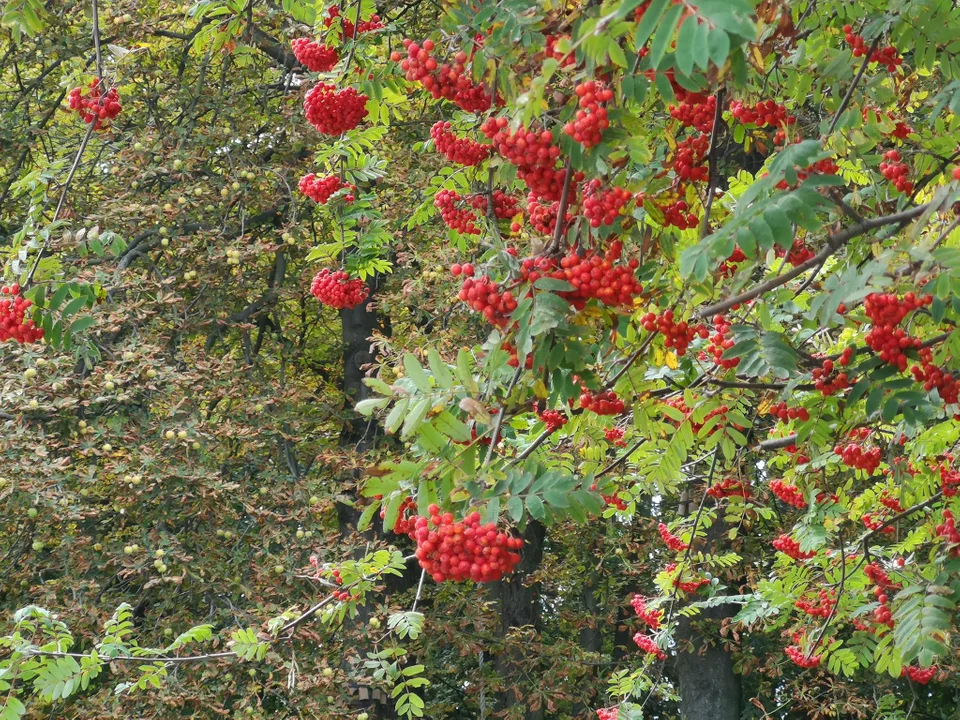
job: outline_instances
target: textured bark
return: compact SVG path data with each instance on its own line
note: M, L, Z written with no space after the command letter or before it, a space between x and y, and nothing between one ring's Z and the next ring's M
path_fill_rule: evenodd
M717 630L722 619L731 615L733 609L730 605L704 609L699 616L693 619L682 617L679 623L677 636L681 651L676 657L676 666L681 700L680 705L681 715L684 720L739 720L741 713L741 679L735 672L732 655L722 645Z
M538 568L542 560L546 528L540 522L530 521L523 534L524 542L521 561L511 574L496 584L495 594L499 601L501 620L501 637L505 637L512 629L530 626L538 628L540 613L538 584L528 584L528 576ZM525 704L524 695L535 688L524 687L523 677L531 675L520 652L508 648L495 658L495 666L502 681L510 687L499 696L500 709L511 708ZM538 710L525 709L523 717L527 720L541 720L545 717L542 705Z
M340 311L342 327L343 355L343 389L345 396L346 410L350 410L355 403L370 396L370 390L363 382L366 365L374 360L370 350L370 337L381 327L377 312L368 310L374 291L371 287L371 294L367 301L351 309L344 308ZM378 426L374 421L357 416L350 412L351 417L342 428L340 442L342 446L355 446L356 450L362 452L371 448L375 442Z

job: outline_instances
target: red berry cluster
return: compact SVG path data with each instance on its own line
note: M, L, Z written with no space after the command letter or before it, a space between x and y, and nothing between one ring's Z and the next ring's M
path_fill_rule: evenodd
M418 517L415 522L415 528L410 536L417 544L416 556L420 565L436 582L455 581L494 582L509 574L520 561L520 555L514 552L522 548L522 539L498 531L496 525L492 523L481 525L479 512L472 512L462 521L455 521L451 513L440 514L439 506L432 505L428 508L429 518Z
M778 247L775 254L779 257L786 257L788 263L795 267L800 265L816 256L815 252L801 239L795 239L789 251Z
M904 351L911 348L919 348L922 343L919 339L906 335L902 328L897 327L909 313L932 303L932 296L928 295L919 297L911 292L904 295L902 299L892 294L871 293L865 300L863 309L874 325L865 338L867 345L876 352L882 361L895 365L902 371L906 370L907 360Z
M589 299L596 299L608 306L631 306L634 297L642 293L642 286L633 275L639 261L632 259L625 265L616 265L622 254L622 244L618 240L610 243L606 253L602 256L592 251L581 257L573 249L561 259L557 269L554 259L545 257L524 259L521 264L521 278L532 283L542 276L565 280L573 286L575 290L556 293L581 311Z
M835 445L834 453L840 456L843 464L853 468L862 470L872 475L877 469L882 459L882 452L880 448L876 447L865 448L853 442Z
M518 200L514 197L509 195L498 189L493 192L493 213L496 218L502 220L510 219L521 213ZM490 203L486 194L475 194L470 199L471 206L486 213Z
M925 391L929 392L935 389L946 406L960 403L960 385L951 373L939 368L932 363L932 352L930 348L921 348L919 353L920 357L920 363L911 367L911 371L916 381L923 383Z
M401 69L405 72L407 80L422 83L425 89L436 99L443 98L454 103L467 112L476 113L486 112L491 106L492 98L483 86L474 83L465 69L468 57L462 50L455 55L453 64L439 64L436 58L431 54L435 46L432 40L426 40L420 45L406 38L403 43L407 53L405 59L400 52L394 52L391 57L395 61L400 61Z
M896 117L892 111L887 111L886 114L889 119L895 123L895 128L887 134L901 140L905 140L914 130L909 124ZM865 107L862 111L863 120L868 120L869 115L873 114L878 124L881 119L881 112L878 108L870 107Z
M609 226L613 224L623 207L632 200L633 196L628 190L620 187L612 187L602 191L600 179L591 179L584 187L583 214L593 228L597 228L603 225Z
M664 227L674 226L680 230L684 230L697 227L699 224L699 219L696 215L689 211L689 207L686 201L678 199L672 203L659 207L664 214Z
M942 464L939 468L939 472L941 480L941 486L944 497L953 497L957 495L960 488L960 471L950 469L948 465Z
M695 592L701 587L709 582L706 578L699 577L686 581L682 580L682 573L678 573L677 577L673 580L673 586L686 593L691 593ZM674 572L677 568L677 563L668 563L663 570L669 574Z
M611 390L607 390L595 393L585 388L581 388L582 391L579 398L581 408L602 416L611 415L615 416L621 414L624 410L624 402Z
M802 509L807 507L807 503L801 490L794 485L790 485L782 480L777 479L770 482L769 486L772 492L782 501L797 508Z
M807 552L801 551L799 542L798 542L786 534L781 534L774 540L772 544L775 549L783 553L794 560L806 560L815 556L817 552L813 551Z
M914 666L910 666L902 668L901 673L901 677L906 676L912 681L922 685L928 684L938 672L938 667L935 665L927 668L922 668Z
M892 611L888 605L889 598L886 592L886 588L878 585L874 589L874 593L879 605L874 611L873 615L874 619L878 624L885 625L892 629L895 623L892 617Z
M727 257L719 266L718 271L725 277L730 277L735 273L737 269L735 266L743 262L747 259L741 248L736 246L730 256Z
M772 404L769 410L769 414L777 416L781 422L788 422L795 419L805 422L809 420L809 411L805 408L789 408L785 402Z
M849 387L849 375L845 372L840 372L832 377L835 366L834 361L828 358L823 361L821 367L813 369L812 374L816 389L824 396L829 396ZM843 352L838 360L839 364L844 367L848 366L853 355L853 348L848 347Z
M557 219L560 207L559 201L554 201L548 204L544 204L539 201L534 193L529 193L527 200L527 213L530 219L530 224L536 231L548 236L553 236L555 232ZM568 210L565 220L567 227L573 218L573 216Z
M728 405L722 405L711 411L705 416L704 421L700 423L690 420L691 429L694 434L698 433L710 418L719 416L723 419L729 410ZM693 412L686 404L682 397L678 397L662 401L667 405L671 406L681 412L686 418L690 418ZM710 432L711 436L723 424L718 422ZM678 428L680 423L668 417L666 421L673 422ZM736 429L743 430L741 426L735 424Z
M379 16L375 14L371 16L369 20L362 20L355 26L353 22L346 17L341 16L339 7L333 5L328 12L328 17L323 21L328 28L333 24L334 18L341 17L341 18L342 36L349 38L354 38L356 34L361 34L385 27Z
M579 107L573 120L564 126L564 132L587 149L592 147L601 141L603 131L610 127L605 104L614 98L613 91L597 81L588 81L575 86L575 93L579 99Z
M801 598L795 602L795 607L808 615L816 617L826 618L830 616L836 603L836 599L832 597L826 590L820 590L815 600L808 600Z
M504 117L499 118L489 117L481 127L481 132L492 141L493 147L499 154L518 168L517 173L536 197L548 201L558 201L561 197L565 171L555 168L560 154L560 148L553 144L553 133L548 130L537 132L521 126L515 133L508 130L508 120ZM582 180L582 173L578 173L574 176Z
M694 182L706 180L709 173L705 162L709 149L709 134L699 134L685 139L678 143L673 162L674 171L681 180Z
M352 192L344 196L345 202L352 202L355 198L352 193L356 193L356 185L343 184L337 176L331 175L323 177L317 177L313 172L301 178L298 184L299 191L319 204L326 204L332 195L343 188L349 188Z
M668 548L676 552L683 552L689 548L689 544L684 542L677 536L671 533L667 526L663 523L658 523L658 531L662 539Z
M642 633L637 633L632 637L637 646L646 653L654 655L658 660L662 660L666 659L666 655L659 647L653 638Z
M897 67L901 65L903 60L896 48L892 46L886 46L872 51L870 55L870 62L875 62L886 66L889 72L895 72ZM843 26L846 43L851 46L854 57L864 57L870 49L862 36L853 32L852 26L848 24Z
M81 88L74 88L69 95L69 106L72 110L76 110L85 123L94 123L94 130L101 130L108 121L118 116L122 109L120 105L116 88L112 88L105 94L100 93L101 80L95 79L89 85L89 92L84 94Z
M556 48L557 42L562 39L569 40L571 36L565 35L558 36L550 35L545 35L545 48L544 53L545 57L555 59L559 61L561 67L573 66L576 62L574 53L569 52L565 55L559 52Z
M634 609L636 614L641 621L652 629L656 630L660 628L663 616L662 610L648 608L646 601L641 595L634 595L631 600L631 604Z
M880 514L864 513L861 518L864 525L868 530L876 531L878 530L885 534L895 534L896 528L891 525L886 524L887 519L885 514Z
M463 275L467 277L473 277L475 271L472 263L467 263L463 264L455 263L451 266L451 274L455 276Z
M949 554L954 557L960 556L960 533L957 529L954 514L948 509L944 509L942 515L943 519L941 523L936 526L935 530L938 537L943 537L948 546Z
M502 292L499 285L486 276L475 278L469 277L464 283L458 295L459 299L469 304L472 309L483 314L491 324L503 328L507 323L508 316L516 309L518 303L510 291Z
M337 136L356 127L369 114L365 107L369 97L358 92L355 88L349 87L339 91L334 85L319 83L306 94L304 105L307 120L322 134Z
M434 201L434 205L439 211L444 222L448 227L457 231L462 234L473 235L478 235L482 232L476 223L477 218L474 213L469 210L459 208L458 205L463 198L456 191L444 189L437 192Z
M643 316L639 321L648 332L661 332L665 337L664 347L675 349L678 356L684 356L690 343L698 336L705 339L709 336L709 332L703 324L690 325L685 321L675 322L675 316L673 311L669 309L657 315L651 312Z
M731 115L742 124L752 124L758 127L778 127L784 125L790 126L796 124L796 117L789 114L784 106L772 100L759 101L754 105L746 105L739 101L733 101L730 105Z
M11 339L20 344L29 344L40 340L44 334L43 329L36 327L32 319L25 319L25 315L33 303L19 296L20 287L17 283L12 285L0 287L0 343L5 342Z
M785 653L792 662L799 667L807 669L818 667L822 659L820 654L811 654L808 658L800 646L796 645L792 645L785 648Z
M617 494L609 495L600 493L602 498L607 506L613 507L620 511L626 510L629 504ZM598 485L594 483L589 488L596 493Z
M797 186L805 180L814 175L835 175L839 173L839 167L835 161L831 158L825 158L814 163L810 166L802 169L797 168L797 185L791 186L784 180L779 181L776 186L779 189L786 190Z
M328 72L337 64L339 57L336 49L316 42L306 38L299 38L292 41L291 46L297 60L311 72Z
M568 420L566 415L560 411L556 410L545 410L537 412L539 418L545 425L547 430L552 433L567 424Z
M597 710L597 720L618 720L619 716L619 706L614 706L614 707Z
M344 271L334 271L324 268L314 277L311 287L311 293L324 305L338 309L353 308L365 301L370 290L363 281L357 278L349 280L349 275Z
M417 505L415 501L412 497L405 497L402 501L399 507L396 521L391 531L398 535L409 535L415 528ZM381 507L380 514L381 519L385 519L386 515L386 507Z
M751 494L749 486L738 479L732 477L728 477L707 489L706 494L716 499L721 499L731 497L735 497L749 498Z
M895 513L901 513L904 509L899 499L893 497L884 489L879 499L882 505Z
M623 439L625 432L622 428L616 427L605 429L605 439L616 446L621 447L625 447L626 443Z
M901 156L897 150L890 150L884 153L884 161L880 163L879 168L884 177L891 182L898 191L908 195L912 193L914 185L908 178L910 171L906 163L901 162Z
M716 110L716 95L705 96L698 93L688 93L679 104L669 106L670 115L686 127L692 127L702 133L708 134L712 132Z
M707 356L711 356L714 364L725 369L735 368L740 362L740 358L723 358L723 354L735 344L733 340L728 337L731 325L725 316L721 314L716 314L713 319L714 333L710 338L710 343L706 349Z
M459 138L451 132L451 122L439 121L432 126L430 133L431 137L434 141L437 151L445 155L448 160L459 165L470 166L478 165L489 157L491 147L466 138Z

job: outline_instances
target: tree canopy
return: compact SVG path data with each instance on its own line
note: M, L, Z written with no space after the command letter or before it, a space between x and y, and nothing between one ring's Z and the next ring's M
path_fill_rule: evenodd
M280 0L3 1L0 5L0 458L0 718L186 717L483 720L827 718L955 717L960 589L960 385L960 11L953 0L666 0L421 2Z

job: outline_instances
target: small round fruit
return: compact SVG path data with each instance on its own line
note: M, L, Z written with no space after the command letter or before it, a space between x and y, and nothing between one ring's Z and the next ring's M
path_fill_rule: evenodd
M319 498L315 496L311 496L309 500L309 504L312 505L316 505L320 502Z
M37 540L32 543L32 548L35 552L39 552L43 550L45 546L44 542Z
M275 565L273 569L275 573L279 575L284 573L285 569L283 565Z
M109 392L109 391L113 391L115 388L115 383L111 381L107 381L104 386L105 390Z
M151 379L156 377L157 375L157 371L151 368L147 370L145 374L147 378Z
M171 637L173 634L173 630L170 628L166 628L164 631L164 636L167 637Z
M36 518L38 514L38 512L37 508L33 507L32 507L28 509L27 514L29 518Z
M103 547L101 543L95 543L93 546L94 551L98 552L102 551Z
M34 379L37 375L37 371L32 368L28 368L23 374L25 379L30 380Z
M102 450L105 454L106 453L112 452L113 448L111 444L107 443L106 443L102 446Z
M174 439L176 433L172 430L167 430L164 434L165 439L170 440Z
M334 672L331 668L327 667L322 670L322 674L324 677L328 677L328 678L333 676Z
M305 534L303 530L298 530L297 529L296 534L297 539L303 539Z
M185 439L187 436L187 432L183 430L181 430L177 432L177 437L180 439Z

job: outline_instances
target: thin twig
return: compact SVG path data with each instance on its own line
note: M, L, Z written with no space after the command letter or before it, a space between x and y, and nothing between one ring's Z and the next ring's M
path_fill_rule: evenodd
M717 164L719 153L718 132L722 123L722 109L725 93L725 88L720 88L715 96L715 109L708 153L708 159L709 175L706 200L704 207L704 213L700 228L700 239L703 240L709 232L709 221L719 179L719 174Z
M841 116L849 104L853 94L856 88L864 74L870 61L870 56L877 47L881 37L879 34L874 40L872 44L865 54L864 59L858 71L840 104L833 118L826 135L832 134Z

